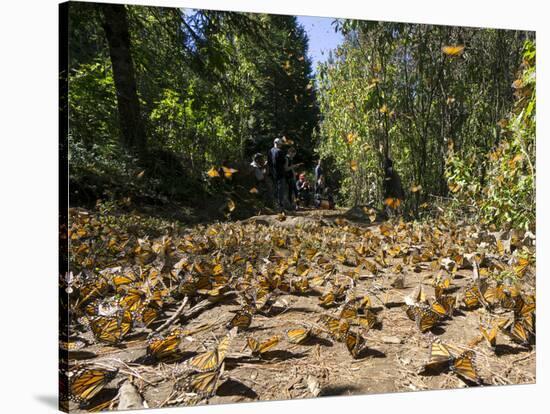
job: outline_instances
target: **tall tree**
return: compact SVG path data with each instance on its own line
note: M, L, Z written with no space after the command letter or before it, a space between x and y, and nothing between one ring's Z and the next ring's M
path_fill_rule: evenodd
M131 47L127 13L124 5L108 4L101 5L104 17L104 27L108 43L112 66L117 99L122 143L126 149L140 153L146 150L146 135L140 113L140 107L137 92L134 68L131 53Z

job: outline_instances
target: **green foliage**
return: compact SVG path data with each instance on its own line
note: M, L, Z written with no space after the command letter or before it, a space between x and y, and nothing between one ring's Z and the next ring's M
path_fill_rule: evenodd
M134 159L121 148L116 95L108 47L103 28L103 17L98 5L80 3L70 4L70 118L71 176L75 182L74 190L86 187L93 196L90 184L116 182L120 192L137 191L151 197L169 196L187 200L189 192L197 194L207 189L203 174L212 166L224 163L243 164L255 152L266 151L275 137L285 134L294 140L301 153L306 155L312 152L311 136L317 120L314 91L311 76L311 65L307 56L307 36L294 17L211 11L184 11L180 9L137 6L127 6L131 46L141 113L147 136L147 154L143 160ZM145 169L144 178L138 182L134 176Z
M511 227L534 230L535 224L536 200L535 182L536 166L535 151L536 139L536 68L535 64L536 54L536 47L534 42L527 41L524 48L522 68L518 78L513 84L517 101L507 120L503 120L505 139L493 150L488 154L487 181L479 204L483 218L488 222Z
M341 200L346 205L371 203L381 206L382 163L386 155L394 160L395 169L401 176L405 189L416 188L415 192L408 192L405 209L415 213L423 206L449 194L445 174L449 148L456 156L454 173L458 182L467 182L472 192L480 191L488 174L483 168L485 156L502 138L500 130L494 126L511 108L513 74L520 62L521 45L527 34L511 31L356 21L339 21L337 26L345 36L345 41L319 70L318 81L321 120L317 152L333 164L339 173L342 187ZM464 51L455 56L444 54L442 47L446 45L465 45ZM472 185L477 178L479 186Z

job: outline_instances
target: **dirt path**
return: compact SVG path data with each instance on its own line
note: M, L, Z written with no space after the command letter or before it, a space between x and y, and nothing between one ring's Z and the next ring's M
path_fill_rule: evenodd
M246 346L247 335L262 341L277 334L284 339L287 329L304 325L318 326L321 314L338 315L338 306L327 309L320 306L320 297L326 285L300 293L279 293L270 312L254 315L251 326L234 339L226 359L224 379L215 396L195 402L208 404L259 400L275 400L319 396L394 392L463 387L469 385L449 371L431 374L421 372L429 356L429 343L435 337L459 350L472 349L476 352L476 364L484 385L534 383L536 346L526 347L514 343L508 336L499 334L495 353L480 336L479 324L497 318L482 307L474 310L456 309L451 319L442 321L428 333L421 333L403 311L404 298L421 284L428 298L434 297L433 281L437 274L449 275L432 264L441 262L442 257L405 264L405 258L432 248L429 228L421 225L422 237L417 246L403 234L414 235L416 230L399 229L399 224L370 224L368 220L347 215L342 211L297 212L291 217L273 216L257 216L235 224L218 226L217 231L232 232L244 231L235 244L221 243L233 255L252 251L260 236L283 240L281 249L293 253L299 245L302 249L309 234L312 238L311 245L318 247L321 256L336 260L335 275L355 274L355 296L369 295L381 328L364 331L367 347L359 359L352 358L345 345L321 333L304 345L295 345L283 340L262 358L252 357ZM124 372L132 374L149 407L189 403L184 398L177 400L174 396L174 382L186 358L170 363L144 363L146 341L143 335L129 336L120 347L110 347L95 342L89 331L80 335L92 344L71 354L71 365L87 363L121 367ZM192 335L183 340L180 348L187 357L212 347L227 333L225 324L241 306L236 300L226 300L216 304L190 320L182 327L189 329L206 324L214 324L212 329ZM380 245L373 251L390 250L392 240L397 245L408 245L412 250L387 256L385 266L377 265L378 271L372 272L364 262L375 263L375 255L365 254L352 264L338 260L338 254L344 254L362 243L367 231L369 242L380 239ZM460 244L464 255L470 248L463 239L474 230L450 226L448 235L439 230L442 242ZM465 266L453 273L450 291L459 295L472 280L472 270ZM525 292L533 292L534 285L526 276L521 283ZM311 267L308 277L312 278L321 272L320 261ZM398 274L404 278L404 288L391 287ZM177 306L166 306L165 320ZM267 257L260 248L256 264ZM285 274L292 275L296 272L291 265ZM327 239L324 245L315 245L316 240ZM109 385L116 388L120 383L120 378ZM455 242L448 237L454 235L461 236ZM507 252L503 262L511 257L511 252ZM201 234L208 232L208 228L200 228ZM393 231L389 236L382 233Z

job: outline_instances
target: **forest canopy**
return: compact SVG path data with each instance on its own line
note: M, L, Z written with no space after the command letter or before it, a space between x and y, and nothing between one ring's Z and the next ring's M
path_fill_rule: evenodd
M112 6L74 2L69 9L69 86L71 203L92 205L98 200L118 200L126 198L149 204L225 202L219 187L204 173L223 164L244 172L254 153L267 153L275 137L289 137L309 172L320 157L329 170L337 205L381 207L385 158L392 158L406 192L404 212L415 218L431 212L439 205L450 211L467 211L491 223L526 228L534 227L535 201L535 35L529 32L335 19L332 26L345 38L325 62L312 69L306 30L291 16L134 6ZM238 186L251 187L237 176L222 191L238 192ZM112 48L117 39L126 39L127 48Z

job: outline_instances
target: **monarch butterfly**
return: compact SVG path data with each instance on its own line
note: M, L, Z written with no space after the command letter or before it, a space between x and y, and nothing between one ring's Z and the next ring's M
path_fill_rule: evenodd
M359 356L361 352L365 347L366 342L364 338L358 333L352 331L348 331L345 337L345 343L348 350L354 359L355 359Z
M136 280L135 276L131 274L125 274L123 275L116 275L112 277L112 282L116 290L118 291L121 286L133 284Z
M475 365L475 353L470 350L464 352L460 355L452 360L450 367L451 371L455 372L458 375L468 380L476 383L480 383L480 378L477 373L477 369Z
M226 328L231 329L237 327L239 330L248 328L251 324L252 320L252 315L251 311L247 308L243 307L243 308L236 312L233 318L227 323Z
M166 337L158 336L151 339L148 344L147 351L148 354L153 356L158 360L162 360L175 355L177 353L179 344L181 343L181 339L179 335L170 335Z
M215 349L200 354L190 359L187 363L189 367L199 372L206 372L218 369L223 362L230 344L236 333L236 328L233 328L219 343Z
M425 303L427 300L426 295L424 291L424 288L419 284L413 291L410 295L405 298L406 299L406 303L412 302L412 303L416 304ZM409 302L407 302L408 299Z
M90 321L90 327L95 338L100 341L110 344L118 344L128 332L132 329L133 321L131 313L127 311L123 311L117 316L111 316L107 317L101 316L96 317Z
M451 46L443 46L442 48L442 52L446 55L452 57L459 56L463 53L464 49L464 45L455 45Z
M260 311L267 307L270 302L271 296L271 295L268 290L263 289L261 289L254 293L254 306L256 310Z
M436 312L440 317L451 317L453 314L456 302L456 297L449 295L441 295L436 301L432 303L432 310Z
M487 288L483 295L483 296L487 303L493 306L500 304L504 300L506 296L502 284L497 284L496 286L492 286Z
M252 353L253 356L260 356L271 349L275 347L280 341L279 336L274 336L261 343L259 341L251 337L247 337L247 344Z
M525 327L524 322L520 319L514 319L509 327L509 331L505 331L513 340L521 344L527 345L529 342L529 334Z
M535 302L527 302L522 295L519 295L514 298L514 315L522 318L533 313L536 308Z
M428 308L421 307L416 314L415 318L415 322L418 328L422 333L433 328L438 322L440 318L439 314Z
M326 293L319 297L319 305L323 307L328 307L332 306L335 302L336 298L334 292L330 291L326 292Z
M90 317L94 316L98 316L99 312L99 303L96 301L88 303L84 308L84 314Z
M220 296L223 292L227 290L227 286L225 285L221 285L223 286L218 286L212 289L197 289L198 294L207 296L211 298L216 298Z
M109 285L107 281L102 277L100 277L83 285L80 289L80 293L81 303L86 302L102 296L106 294L109 289Z
M481 325L480 327L480 331L483 336L487 341L492 349L495 349L498 329L498 324L494 324L492 328L489 331L485 330Z
M225 178L230 178L234 173L238 172L238 170L231 168L223 166L221 168L224 174Z
M319 274L317 275L312 277L309 281L310 286L318 287L323 285L325 282L325 277L327 277L323 274Z
M527 270L530 263L530 259L523 257L519 257L517 261L517 263L514 267L514 271L518 278L522 279Z
M405 311L407 316L410 320L415 321L417 313L419 313L420 309L421 308L417 305L405 305Z
M534 314L536 306L534 302L526 302L522 295L518 295L515 299L514 309L514 319L521 321L524 328L530 332L534 332Z
M140 290L134 288L130 288L124 296L120 299L119 304L121 307L130 311L136 311L144 302L146 298L145 293Z
M309 338L311 332L310 328L299 327L301 328L297 328L289 329L286 333L287 339L290 343L299 344L303 343L304 342Z
M450 285L450 279L445 279L434 285L435 298L438 299L443 296L443 295Z
M393 198L389 197L391 198L386 198L384 202L385 205L393 209L397 209L400 205L401 204L401 200L397 198Z
M149 305L142 308L139 317L140 320L146 328L149 325L153 322L159 317L159 311L156 307Z
M369 329L373 328L378 322L378 320L376 316L372 311L368 310L367 310L364 315L365 316L359 316L353 319L353 323L354 322L361 325L366 328Z
M59 347L64 350L67 351L72 351L76 350L81 349L86 345L83 341L79 340L73 341L67 341L59 340Z
M357 307L358 311L366 312L372 305L372 302L369 296L367 295L363 296L365 297L359 298L357 299L359 303L358 303Z
M447 347L439 341L434 341L431 343L430 356L429 361L424 365L425 369L429 369L439 367L445 364L449 364L452 358L452 355Z
M345 319L341 319L328 315L323 315L320 320L328 327L329 333L335 340L339 341L343 341L346 335L349 330L350 326L349 322Z
M70 399L81 404L87 402L100 392L117 374L119 370L111 371L100 369L85 369L77 372L69 378L69 383Z
M215 370L210 372L200 373L195 374L188 378L185 383L185 387L190 391L195 393L203 397L209 397L213 396L216 392L219 385L219 381L224 372L223 367L219 370Z
M351 319L353 319L357 317L357 308L352 304L354 303L346 302L348 303L344 304L340 313L340 318Z
M463 301L466 309L470 310L476 308L480 305L487 307L487 303L483 295L486 290L484 284L480 283L478 284L472 285L465 290L464 293Z
M513 310L515 306L515 300L509 292L505 291L503 297L500 301L500 306L505 309L508 310Z
M291 283L291 288L295 291L293 292L306 293L309 289L309 282L307 278L308 277L303 276L303 277L293 279Z

